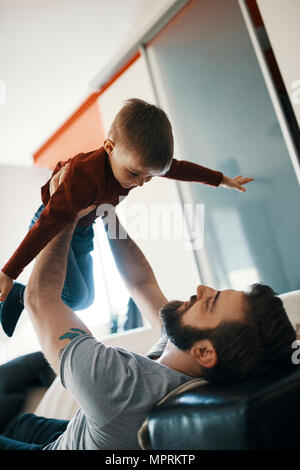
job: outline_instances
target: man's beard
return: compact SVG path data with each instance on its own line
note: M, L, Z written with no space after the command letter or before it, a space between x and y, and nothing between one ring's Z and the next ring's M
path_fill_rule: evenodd
M189 302L186 307L179 312L178 313L178 309L186 302L175 300L170 301L161 307L160 311L160 315L163 321L164 322L168 322L169 317L170 318L174 319L173 318L178 316L182 317L182 316L193 304L197 299L196 295L191 296Z
M197 301L197 297L193 295L188 303L176 300L171 301L161 307L160 312L160 316L163 322L163 325L165 332L173 344L178 348L182 350L186 350L191 347L194 342L207 338L207 332L198 327L194 327L186 325L182 325L182 315ZM178 311L179 308L183 306L185 303L186 305Z
M161 307L159 314L162 320L163 324L163 328L170 340L174 340L174 334L176 337L180 330L181 312L178 312L178 309L185 303L178 300L170 301Z
M179 315L178 310L184 303L183 301L176 300L172 300L167 303L161 307L159 313L163 321L163 323L167 322L169 318L174 318L174 317Z

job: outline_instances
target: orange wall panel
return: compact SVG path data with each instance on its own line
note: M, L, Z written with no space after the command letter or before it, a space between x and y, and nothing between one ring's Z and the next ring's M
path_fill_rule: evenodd
M53 169L58 161L63 161L81 152L85 152L101 147L105 138L104 129L100 109L98 101L98 97L132 65L140 56L139 50L115 73L107 83L103 85L99 91L90 95L85 101L72 115L33 155L34 164L38 166Z
M63 161L81 152L86 152L98 148L103 144L104 138L104 133L98 100L98 94L93 94L82 105L66 122L34 155L34 163L38 166L53 169L58 161Z

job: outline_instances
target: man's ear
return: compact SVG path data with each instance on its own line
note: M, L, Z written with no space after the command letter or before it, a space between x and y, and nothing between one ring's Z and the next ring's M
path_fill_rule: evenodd
M218 357L214 347L210 340L206 339L194 343L190 351L192 357L202 366L207 368L211 368L215 366L218 361Z
M112 152L114 148L114 142L110 139L108 138L104 140L104 145L103 143L104 148L109 155L111 155Z

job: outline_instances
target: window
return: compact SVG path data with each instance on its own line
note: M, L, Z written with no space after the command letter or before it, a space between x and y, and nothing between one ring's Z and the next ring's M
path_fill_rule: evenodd
M102 334L107 334L121 330L125 321L127 308L130 296L120 275L116 266L103 225L102 220L98 218L94 227L95 234L94 243L94 251L92 252L94 267L95 301L91 306L83 311L80 315L89 327L97 326Z

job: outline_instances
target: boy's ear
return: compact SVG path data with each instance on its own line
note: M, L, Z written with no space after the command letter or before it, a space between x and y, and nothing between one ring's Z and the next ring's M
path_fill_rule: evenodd
M114 148L114 144L112 140L110 139L105 139L104 143L103 145L106 151L110 156Z
M210 340L206 339L195 342L190 350L191 356L202 366L207 368L211 368L215 366L218 361L218 357L214 347Z

